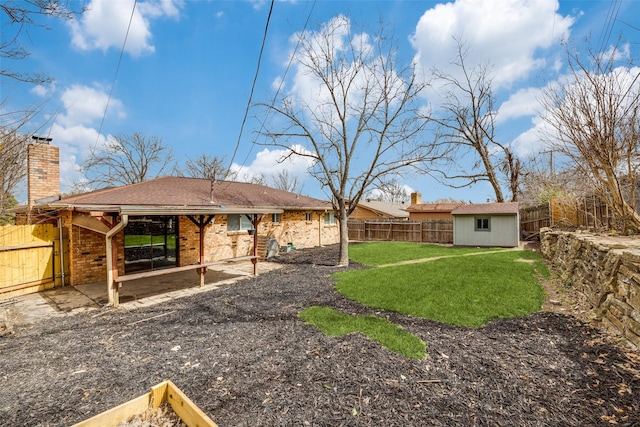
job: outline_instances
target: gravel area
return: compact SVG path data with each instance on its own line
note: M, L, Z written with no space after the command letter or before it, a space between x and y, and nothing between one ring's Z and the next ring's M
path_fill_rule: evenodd
M328 276L339 269L334 267L338 254L337 246L292 251L276 258L282 268L211 291L131 311L107 309L42 321L0 338L0 426L69 426L147 392L152 386L169 378L220 426L481 426L556 426L617 425L640 426L640 354L618 343L605 331L571 314L572 306L555 301L542 311L523 318L495 321L480 329L461 328L393 313L375 311L343 298L334 289L334 280ZM347 313L372 314L388 318L426 341L428 356L422 360L410 360L390 352L359 334L330 338L298 319L298 312L311 305L327 305ZM567 315L552 308L561 304Z

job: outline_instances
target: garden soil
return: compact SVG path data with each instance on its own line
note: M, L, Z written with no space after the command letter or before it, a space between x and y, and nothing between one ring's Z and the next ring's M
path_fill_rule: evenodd
M640 426L640 355L600 328L571 313L572 307L556 299L545 306L550 308L522 318L494 321L479 329L455 327L428 320L370 309L337 294L330 274L336 272L337 246L293 251L276 258L282 268L211 291L133 310L105 309L39 321L0 338L0 426L69 426L148 392L152 386L169 378L220 426L574 426L617 425ZM397 323L426 342L428 355L422 360L412 360L390 352L359 334L330 338L299 319L298 312L311 305L327 305L346 313L377 315Z

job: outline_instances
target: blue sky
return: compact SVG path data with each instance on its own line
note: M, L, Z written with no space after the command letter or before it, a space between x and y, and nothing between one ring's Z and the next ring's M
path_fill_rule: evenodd
M222 157L245 177L260 173L268 177L284 167L302 181L302 193L324 199L329 198L306 173L304 161L279 165L280 151L253 144L259 125L251 109L240 140L240 129L248 102L270 6L270 1L138 0L118 73L114 80L134 0L94 0L85 2L89 10L73 21L45 21L49 29L33 27L21 34L21 42L31 53L30 57L15 63L4 62L3 67L47 73L56 80L49 86L35 86L3 78L0 87L3 112L24 110L44 102L43 113L23 130L54 138L52 143L60 147L62 191L69 191L72 183L81 180L76 168L93 144L102 144L110 136L137 133L160 137L173 151L178 162L204 154ZM609 48L620 37L630 56L637 59L640 42L640 0L555 1L551 0L458 0L454 2L416 1L296 1L276 1L269 23L264 52L252 101L270 101L274 92L274 85L285 73L294 34L303 30L312 31L341 14L349 18L354 26L373 33L381 19L392 28L399 47L398 61L405 64L415 59L423 67L447 70L454 51L454 37L465 39L471 49L470 63L489 62L493 65L495 94L498 102L498 137L524 158L543 149L535 132L537 125L535 99L540 90L565 73L562 39L578 44L590 37L592 46ZM481 184L465 189L451 189L426 176L403 176L398 180L410 190L420 191L425 202L445 197L482 203L493 196L488 185ZM295 70L287 75L288 87L300 87ZM238 150L232 165L230 160L238 143Z

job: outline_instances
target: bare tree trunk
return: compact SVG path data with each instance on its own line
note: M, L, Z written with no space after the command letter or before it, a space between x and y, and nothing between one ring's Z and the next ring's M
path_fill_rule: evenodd
M344 200L342 200L338 203L339 211L339 231L340 235L339 254L339 258L337 266L344 267L349 266L349 248L348 229L348 225L346 204Z

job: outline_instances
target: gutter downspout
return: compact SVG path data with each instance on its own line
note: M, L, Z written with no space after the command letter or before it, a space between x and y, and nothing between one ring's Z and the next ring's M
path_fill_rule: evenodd
M128 214L121 214L121 221L106 233L106 246L107 268L107 283L108 305L114 305L114 293L113 289L114 281L114 263L112 238L128 224Z
M64 249L62 223L62 218L58 217L59 239L60 258L61 272L61 286L64 287L65 285L65 274L64 253ZM55 279L54 282L55 284Z

